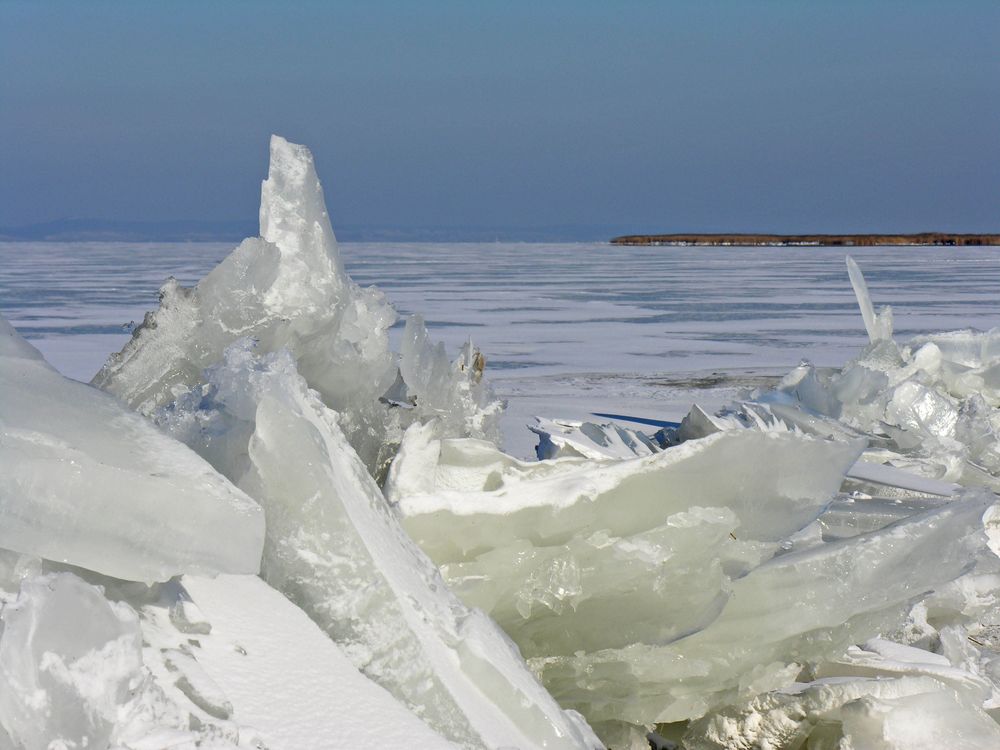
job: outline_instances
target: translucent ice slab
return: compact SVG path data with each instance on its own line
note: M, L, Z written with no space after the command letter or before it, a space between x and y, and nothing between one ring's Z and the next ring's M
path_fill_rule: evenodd
M879 313L875 312L864 276L853 258L847 256L846 261L850 280L858 301L866 330L872 343L892 339L892 316L890 308L885 308Z
M826 506L865 443L825 440L791 432L725 431L643 458L599 461L571 458L525 464L472 441L443 441L410 428L387 486L404 518L404 526L441 567L447 581L467 602L487 609L514 639L560 701L585 711L591 721L647 724L674 711L680 719L698 715L734 689L725 680L751 684L767 664L787 679L782 647L761 647L765 663L746 655L759 645L760 633L775 630L785 619L789 602L773 609L774 622L756 624L753 637L743 636L740 656L732 655L734 631L714 641L685 668L685 655L672 650L704 633L722 633L727 612L737 612L732 596L762 570L759 565L779 550L779 542L811 523ZM713 662L719 666L704 683L697 678ZM803 587L815 574L796 566ZM694 696L684 695L684 685L697 685Z
M658 451L662 448L654 439L636 430L629 429L617 424L598 424L590 422L551 419L536 417L536 424L528 428L540 437L536 452L539 459L573 456L596 459L611 458L626 458L649 455Z
M399 498L398 505L408 531L434 560L440 563L466 560L524 539L537 546L560 544L588 531L605 531L616 538L659 527L670 514L687 510L693 505L728 507L737 515L743 536L764 541L778 541L814 520L839 486L845 472L864 448L864 442L841 443L790 433L763 433L745 431L719 433L645 458L580 465L576 470L528 479L519 471L498 472L489 491L441 490Z
M732 595L719 617L703 630L664 646L638 644L622 649L531 660L557 699L580 710L593 722L618 719L638 724L654 721L670 722L699 717L719 706L780 687L794 680L804 662L835 658L849 646L899 626L906 617L911 600L962 575L985 544L981 517L994 498L984 494L946 505L872 533L776 557L732 584Z
M108 394L60 375L0 317L0 547L65 562L124 579L143 581L163 580L183 572L257 572L265 532L262 509L184 445L168 437Z
M595 747L597 742L584 722L562 710L534 678L511 643L484 613L464 607L447 589L433 565L403 532L379 489L341 431L338 414L325 406L299 375L289 354L273 354L257 359L249 344L230 347L224 363L208 372L209 384L160 414L163 425L205 453L265 507L268 523L262 574L269 583L286 594L343 647L352 661L442 735L467 747Z
M340 408L360 396L371 402L389 387L395 374L384 331L395 321L395 313L378 291L355 286L343 269L310 152L275 135L271 138L269 174L261 189L260 237L246 240L192 289L185 289L170 281L161 291L161 309L149 315L122 352L113 356L93 381L146 414L173 399L174 389L199 383L203 369L219 361L225 347L240 336L255 336L264 352L288 347L304 363L302 367L330 404ZM335 356L337 367L326 367Z

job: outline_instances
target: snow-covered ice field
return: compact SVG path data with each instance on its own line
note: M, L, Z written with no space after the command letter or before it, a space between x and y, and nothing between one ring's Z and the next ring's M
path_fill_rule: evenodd
M681 418L693 401L714 408L732 399L740 388L760 385L763 377L782 375L804 358L819 366L838 366L853 357L867 340L843 263L848 250L863 267L876 304L893 304L897 337L904 340L923 332L1000 326L1000 248L670 248L620 247L601 244L429 244L341 243L341 252L350 275L362 286L379 285L402 316L392 333L398 338L404 315L422 313L434 338L444 342L452 356L469 335L487 356L487 374L509 406L502 423L506 448L523 457L530 455L534 437L523 427L536 414L583 419L592 411L647 414L668 419ZM64 374L86 382L129 338L127 326L155 307L158 288L169 275L189 287L225 257L237 243L0 243L0 312Z
M843 250L619 248L602 245L336 245L310 151L275 136L261 193L260 236L229 245L7 244L0 250L0 749L372 748L390 746L591 750L683 747L687 750L985 750L1000 747L1000 321L994 303L1000 253L981 249L869 249L844 263ZM592 410L683 420L653 433L585 419Z

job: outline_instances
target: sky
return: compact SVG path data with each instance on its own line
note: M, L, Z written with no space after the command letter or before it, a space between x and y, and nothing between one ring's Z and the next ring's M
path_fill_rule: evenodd
M0 0L0 228L71 219L140 222L255 223L271 132L313 149L335 229L346 239L396 232L400 238L533 238L600 239L621 232L815 232L1000 231L1000 4L994 0L794 0L670 1L400 2L61 2Z

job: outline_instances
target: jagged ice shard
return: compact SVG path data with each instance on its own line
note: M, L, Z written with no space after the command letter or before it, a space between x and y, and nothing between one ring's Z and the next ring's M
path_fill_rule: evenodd
M443 434L495 438L500 405L482 378L484 358L469 344L454 363L430 341L418 316L407 321L400 355L390 352L386 330L396 317L377 289L361 290L343 272L309 150L273 137L269 177L262 188L261 239L246 241L191 291L167 284L160 310L149 316L124 351L110 361L94 381L125 399L189 445L264 506L268 527L261 575L290 598L342 647L355 664L442 735L466 747L595 748L599 743L581 718L560 708L529 671L515 647L486 615L463 606L447 589L434 566L400 528L374 479L407 425L431 422Z
M871 343L892 339L892 317L891 308L886 307L880 313L876 313L872 304L867 284L861 271L857 264L851 256L847 256L846 262L851 284L857 298L866 330Z
M171 280L162 287L160 309L148 315L127 346L109 360L92 382L147 415L173 400L178 393L201 382L203 369L220 361L225 348L239 338L253 337L260 352L287 350L294 356L298 370L327 405L341 413L341 428L374 475L384 474L403 429L411 422L442 414L455 434L496 439L500 406L472 364L474 351L462 356L471 366L452 365L442 351L432 347L419 319L409 321L401 359L390 351L387 332L397 315L378 288L359 288L344 271L311 154L307 148L272 135L268 178L261 188L260 237L247 239L191 290ZM434 379L418 375L436 370Z
M708 711L758 693L779 688L794 680L804 663L835 657L853 643L901 626L912 599L967 572L970 559L984 546L981 519L992 498L952 505L946 510L918 516L872 534L816 546L776 557L733 583L731 597L718 618L697 632L664 646L636 643L626 649L628 658L600 651L583 659L550 658L538 661L545 682L559 699L578 708L593 721L623 718L634 723L671 722L703 716ZM612 707L610 696L619 696L621 707ZM618 663L623 661L630 666L624 675Z
M992 498L986 496L923 514L894 527L838 543L821 543L815 520L825 510L865 443L814 438L786 431L734 431L717 433L647 457L602 461L568 458L533 463L517 462L484 445L465 440L435 440L427 429L410 428L385 488L403 515L405 527L441 567L447 581L468 603L485 608L505 627L560 702L580 710L607 737L615 737L615 723L642 725L691 719L746 696L780 687L794 678L804 661L835 657L857 638L868 638L903 622L912 597L959 577L985 543L981 519ZM948 555L927 556L928 549L948 550Z
M481 612L463 607L447 589L433 565L403 532L376 484L341 432L338 414L324 405L298 374L291 356L282 352L257 358L249 342L238 342L226 351L224 363L210 370L208 385L159 413L160 424L208 456L267 510L267 533L262 576L301 607L339 644L366 675L378 682L441 734L467 747L593 747L597 744L584 723L563 712L527 670L520 656L499 629Z
M264 534L264 518L261 508L188 448L166 436L108 394L60 375L0 316L0 547L71 564L127 580L159 581L187 572L257 573Z
M341 407L362 394L374 399L390 386L395 375L384 331L395 321L395 313L375 288L363 290L352 283L343 270L310 152L275 135L272 139L269 175L261 188L260 237L247 239L193 289L184 289L171 280L161 290L161 309L149 315L122 352L113 356L95 378L94 384L116 395L146 415L173 399L175 391L200 383L203 369L221 360L223 349L235 340L249 335L257 339L262 352L286 348L296 356L331 406ZM309 366L326 364L333 359L337 367Z
M930 480L1000 489L1000 349L1000 331L957 331L919 336L904 345L892 339L891 316L884 309L875 319L875 335L861 354L838 371L820 371L806 363L789 373L774 390L757 394L751 407L772 423L779 421L805 429L812 425L833 425L841 431L868 437L871 446L864 458L869 463L905 470ZM848 258L848 265L866 326L870 323L872 304L860 269Z

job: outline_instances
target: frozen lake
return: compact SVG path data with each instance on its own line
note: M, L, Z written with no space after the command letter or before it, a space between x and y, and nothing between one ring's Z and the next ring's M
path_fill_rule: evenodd
M591 411L623 411L667 418L680 417L694 400L712 407L733 397L739 388L760 382L763 376L782 374L804 358L833 367L851 357L867 341L839 248L652 248L583 244L343 244L340 248L349 272L360 285L378 284L402 315L421 311L433 333L453 351L470 335L488 356L488 374L510 406L504 427L509 448L522 455L530 451L531 437L522 426L533 414L581 418ZM128 325L156 306L156 289L171 274L187 285L196 281L233 248L231 243L0 243L0 310L62 373L88 381L108 356L128 340ZM1000 325L1000 248L855 248L852 253L865 273L876 305L893 305L898 339L904 340L917 333L968 327L984 329Z

